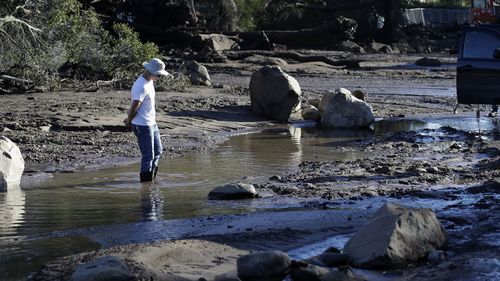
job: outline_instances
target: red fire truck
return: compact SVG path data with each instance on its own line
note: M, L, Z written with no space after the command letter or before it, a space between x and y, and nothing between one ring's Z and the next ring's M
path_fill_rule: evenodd
M500 0L471 0L471 11L472 23L484 24L491 23L497 23L500 18Z

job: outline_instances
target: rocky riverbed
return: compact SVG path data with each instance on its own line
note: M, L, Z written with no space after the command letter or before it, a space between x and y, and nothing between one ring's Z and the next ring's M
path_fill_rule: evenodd
M219 274L234 270L237 257L252 251L265 250L289 250L337 235L352 235L386 199L409 204L439 201L436 212L450 237L449 247L445 257L432 261L424 261L408 268L391 270L373 280L498 280L498 244L494 242L498 235L498 200L500 169L500 130L494 119L487 119L489 125L469 127L443 121L438 126L414 131L395 131L376 136L333 144L340 150L366 153L360 160L304 161L294 171L253 182L257 192L267 197L308 199L299 210L248 215L241 217L221 216L202 222L195 219L186 222L198 230L175 238L193 240L163 241L150 244L130 244L59 259L42 268L33 278L37 280L66 280L80 262L106 255L114 255L125 259L131 272L142 281L167 276L165 280L197 280L202 277L210 280ZM26 161L26 178L41 173L77 172L137 162L139 155L134 136L121 125L129 104L129 93L125 91L109 91L104 89L97 92L60 92L2 96L0 131L19 145ZM304 99L318 98L324 93L340 87L364 90L377 118L389 120L415 118L445 118L451 116L456 99L445 90L454 88L455 74L453 57L437 55L448 67L421 67L413 65L419 55L374 55L359 55L363 62L360 69L347 70L317 63L280 62L283 69L297 79L302 88ZM232 63L207 65L216 88L194 87L185 92L160 92L157 96L157 113L164 149L164 157L175 157L188 152L212 149L229 137L240 133L284 126L278 123L252 115L247 87L250 74L261 66L263 60L256 58ZM466 119L476 115L472 106L459 106L459 115ZM345 211L340 218L331 218L340 205ZM301 120L295 114L292 120ZM101 243L107 247L114 243Z

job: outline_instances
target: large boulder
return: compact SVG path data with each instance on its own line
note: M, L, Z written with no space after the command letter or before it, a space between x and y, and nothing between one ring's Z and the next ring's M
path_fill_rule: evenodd
M187 61L181 68L182 73L183 73L190 78L190 80L193 85L197 85L212 86L212 84L207 68L204 66L195 61Z
M323 95L319 106L319 110L321 113L321 126L325 128L353 128L366 127L370 125L374 122L374 118L373 111L370 105L363 101L353 96L349 90L341 88L334 92Z
M343 251L350 257L352 264L358 267L369 268L384 268L399 267L407 265L427 256L431 251L442 248L447 247L447 235L437 218L435 213L431 209L419 208L409 208L391 203L385 205L376 211L372 219L357 232L346 244Z
M239 199L254 198L256 195L256 191L254 186L250 184L238 183L234 183L214 188L208 195L208 198L211 199L226 200Z
M243 281L281 281L290 271L291 260L287 254L279 251L265 251L251 254L240 257L237 261L237 269L238 277Z
M4 191L8 191L9 189L19 187L24 168L25 163L19 148L16 144L9 139L1 135L0 140L0 192Z
M70 278L70 281L122 281L135 280L135 276L131 274L126 265L122 260L116 257L112 256L105 256L91 261L83 264L77 267L75 271Z
M264 117L280 121L287 121L293 111L300 107L300 101L301 91L299 83L292 77L285 73L278 66L264 66L252 75L249 86L251 101L251 108L253 113Z

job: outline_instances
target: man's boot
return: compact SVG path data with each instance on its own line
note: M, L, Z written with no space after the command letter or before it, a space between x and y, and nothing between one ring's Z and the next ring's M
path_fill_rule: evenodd
M151 182L153 179L153 172L143 172L145 173L140 173L140 182Z

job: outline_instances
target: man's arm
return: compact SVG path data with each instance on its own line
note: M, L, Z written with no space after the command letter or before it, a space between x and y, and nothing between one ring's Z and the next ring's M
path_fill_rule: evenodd
M141 103L141 102L137 100L133 100L131 104L130 108L128 112L128 117L123 121L126 127L129 128L131 127L131 122L135 116L139 107Z

